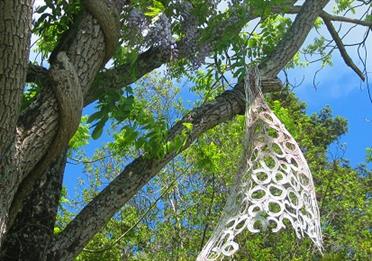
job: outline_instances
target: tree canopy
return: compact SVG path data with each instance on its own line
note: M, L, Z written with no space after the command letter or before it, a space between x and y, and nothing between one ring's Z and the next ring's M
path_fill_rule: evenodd
M259 1L253 0L206 1L150 0L60 0L56 1L0 0L0 176L0 259L9 260L116 260L127 258L135 260L188 260L195 257L216 223L238 162L241 145L245 99L243 83L247 64L255 64L259 69L262 80L262 88L271 107L299 143L314 175L321 212L326 254L323 258L314 251L310 242L296 243L294 233L288 230L279 234L242 235L241 242L245 242L238 257L242 260L304 260L312 258L338 260L350 259L365 260L370 256L369 199L370 172L364 165L353 169L343 157L331 160L327 159L327 147L348 130L345 119L333 116L329 107L311 116L305 114L305 107L290 90L291 82L279 80L279 74L291 68L304 68L311 63L319 63L321 67L331 65L333 52L338 51L346 65L363 81L368 83L366 42L372 26L371 5L370 1L344 0L332 2L325 0L307 0L302 3L288 0ZM62 185L66 161L82 162L89 178L79 202L70 202ZM109 127L113 140L98 150L93 159L85 158L82 146L102 136ZM191 108L182 104L185 93L199 97ZM345 41L354 29L365 32L350 43ZM82 109L91 104L95 110L82 117ZM357 52L360 62L356 63L349 52ZM174 83L178 80L190 82L180 88ZM29 59L30 50L37 53L39 59ZM158 68L164 75L149 74ZM37 39L32 47L30 41L32 33Z
M194 260L217 223L226 199L228 189L237 170L242 144L244 116L239 116L231 122L221 125L206 132L189 149L172 160L170 164L123 208L110 221L103 230L91 241L76 260L119 260L124 257L128 260ZM276 234L269 231L257 234L246 233L239 238L240 248L235 260L367 260L370 254L369 220L370 216L368 192L372 173L363 164L353 169L341 154L332 159L327 158L328 146L348 131L346 119L332 116L331 108L326 107L319 112L309 116L305 112L306 105L300 101L288 89L285 92L268 95L267 99L276 114L299 143L312 169L321 213L324 242L324 257L319 253L309 239L298 241L293 230L289 229ZM126 157L135 157L136 149L126 144L119 133L111 143L97 150L91 159L83 151L75 152L77 157L71 163L81 162L84 166L86 175L83 184L83 194L77 198L65 195L66 201L62 202L63 209L57 221L57 231L62 230L75 211L88 202L99 192L102 185L112 180ZM161 117L168 123L173 121L174 113L169 111L180 107L173 91L178 89L173 86L164 84L160 75L146 77L135 90L135 97L146 100L145 110L149 110Z

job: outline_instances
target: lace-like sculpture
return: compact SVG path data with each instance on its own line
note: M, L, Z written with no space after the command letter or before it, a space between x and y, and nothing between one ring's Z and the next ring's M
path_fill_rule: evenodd
M241 164L221 218L212 236L202 250L197 259L198 261L217 260L232 256L240 247L234 240L245 228L254 234L271 227L273 232L277 232L286 226L284 222L287 219L294 229L298 238L302 238L306 233L321 251L322 243L319 214L312 177L306 161L299 147L294 139L264 101L260 88L259 72L257 68L252 68L248 71L245 81L245 89L247 102L246 115L246 131L244 152Z

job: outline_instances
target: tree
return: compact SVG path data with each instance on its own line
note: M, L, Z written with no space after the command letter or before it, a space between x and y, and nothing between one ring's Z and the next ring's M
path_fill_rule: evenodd
M206 132L187 150L174 159L153 179L123 208L114 216L101 232L94 237L76 260L176 260L194 260L217 223L226 199L228 189L237 170L236 158L239 158L244 125L244 116L238 116L232 121L218 126ZM267 99L278 116L296 138L305 153L312 170L317 191L322 221L324 244L324 257L316 250L309 239L297 240L293 230L287 229L278 233L264 232L258 234L246 233L239 238L240 250L235 256L235 260L367 260L369 255L370 239L368 221L370 217L368 190L371 177L371 171L362 166L351 168L348 162L339 155L327 160L327 152L329 145L347 131L347 122L340 117L333 117L329 107L325 107L321 111L310 116L305 114L305 104L300 102L291 92L282 89L282 93L268 94ZM113 141L99 149L92 158L80 155L87 174L87 183L82 198L76 201L89 202L99 191L100 184L114 179L116 171L132 150L124 149L134 145L126 144L119 134ZM166 85L159 75L147 77L134 91L136 99L146 99L144 110L150 110L170 122L174 116L173 108L178 108L175 87ZM70 217L62 211L58 219L58 228L62 230L66 223L65 219ZM65 208L74 209L74 198L62 204Z
M230 1L226 11L218 12L217 1L201 1L137 0L133 1L117 0L48 1L35 11L41 15L31 28L34 0L0 0L0 7L0 77L0 249L2 260L70 260L80 252L87 243L135 193L182 151L186 149L206 131L244 112L243 78L246 60L253 62L259 66L265 92L278 88L277 74L287 66L299 65L298 52L312 28L322 26L318 17L322 19L333 40L319 38L305 50L308 54L320 53L323 63L329 63L331 51L338 49L347 64L364 80L365 76L356 66L346 51L338 32L332 25L336 22L352 24L370 29L369 3L354 1L340 1L335 4L336 15L330 14L324 10L328 0L308 0L301 6L294 5L295 1ZM117 177L87 204L83 210L58 234L53 233L58 206L62 190L63 175L69 142L80 124L82 108L98 100L98 111L88 119L96 124L92 136L99 137L105 124L110 118L123 123L127 119L133 119L149 133L140 139L133 138L138 134L134 128L127 127L126 135L136 142L139 156L125 166ZM204 62L206 57L212 58L208 77L201 78L207 81L214 77L217 82L225 81L224 72L232 72L238 83L231 89L225 88L220 95L193 109L168 130L164 124L157 124L152 117L141 112L141 108L134 103L130 84L138 81L142 76L168 62L171 74L178 77L187 75ZM40 36L38 47L43 57L48 57L48 67L29 62L30 38L32 31ZM358 20L346 16L350 10L356 10L360 5L367 11ZM260 19L259 31L249 34L245 25L256 18ZM368 33L357 46L363 47ZM102 67L112 58L113 62L106 68ZM296 14L294 20L283 15ZM212 92L222 91L216 89L209 85Z

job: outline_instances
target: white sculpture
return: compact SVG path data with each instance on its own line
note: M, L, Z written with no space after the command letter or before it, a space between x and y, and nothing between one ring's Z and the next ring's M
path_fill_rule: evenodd
M239 245L235 242L236 236L246 229L253 233L258 233L262 229L266 229L269 224L273 223L272 232L277 232L287 226L283 223L285 219L289 220L298 238L302 238L306 233L321 251L322 243L319 213L312 176L306 161L297 143L277 117L273 113L265 102L261 92L259 72L257 68L250 68L247 72L245 82L245 88L247 104L246 115L245 146L242 161L221 218L212 236L202 250L197 259L199 261L220 260L224 257L230 257L239 249Z

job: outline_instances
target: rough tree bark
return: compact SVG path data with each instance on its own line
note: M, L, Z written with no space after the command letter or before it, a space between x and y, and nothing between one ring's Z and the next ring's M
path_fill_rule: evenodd
M15 220L4 241L2 252L1 260L45 260L45 254L47 245L53 238L53 233L62 186L62 181L63 173L66 161L66 153L60 156L50 168L47 174L42 176L35 182L31 193L22 203L22 209Z
M59 154L64 154L69 140L76 129L80 120L80 114L83 104L83 95L87 92L97 73L103 64L113 54L114 48L113 43L117 43L118 39L109 39L119 35L113 32L118 31L118 16L116 7L109 1L86 1L87 10L91 12L84 12L72 32L74 36L71 41L61 43L54 52L55 56L50 59L51 68L48 72L48 86L44 86L37 100L32 104L19 116L21 95L26 78L31 27L32 7L34 1L0 1L1 14L10 14L1 16L0 30L5 35L1 39L0 52L3 59L0 64L2 71L0 104L4 105L1 109L2 122L1 137L1 155L4 159L1 163L1 169L0 230L0 246L3 253L10 253L2 245L4 235L12 224L24 201L32 192L34 185L39 178L46 175L48 170L58 163ZM100 8L91 7L95 5Z
M12 201L12 197L7 195L12 195L17 186L18 177L17 173L18 169L18 161L17 154L18 148L16 128L17 122L21 107L21 98L23 87L26 77L31 31L31 23L33 0L0 1L0 2L0 96L0 190L2 195L0 198L0 247L4 235L7 230L8 212Z
M136 63L99 72L103 64L110 58L118 36L115 29L118 25L117 12L126 1L92 0L85 0L85 10L73 28L74 37L60 44L53 53L51 60L51 69L47 70L36 66L27 66L28 60L33 0L0 0L0 192L0 260L70 260L80 252L87 243L126 202L153 177L172 159L176 156L175 152L169 153L158 159L140 157L131 163L95 198L88 204L60 234L53 236L53 228L59 200L69 138L77 127L76 122L68 127L65 118L70 116L79 119L81 114L69 113L66 105L72 102L75 107L74 111L80 111L83 106L95 101L100 93L112 88L117 89L136 80L169 60L169 55L152 48L140 55ZM299 10L294 22L284 37L267 60L260 64L260 69L264 77L264 87L268 92L277 82L276 76L298 51L312 27L315 20L329 0L307 0ZM183 149L185 149L205 131L244 112L245 105L242 84L238 83L233 90L225 92L213 101L195 109L172 127L169 133L169 140L181 133L185 122L194 124ZM37 99L22 114L20 108L20 100L28 71L27 81L42 83L43 88ZM130 66L136 66L137 75L133 78L129 76ZM247 17L247 22L257 16L253 10ZM288 5L293 5L295 1L288 1ZM64 93L72 93L62 98ZM83 99L79 105L79 96ZM182 41L178 44L182 49ZM222 33L215 36L222 37Z

